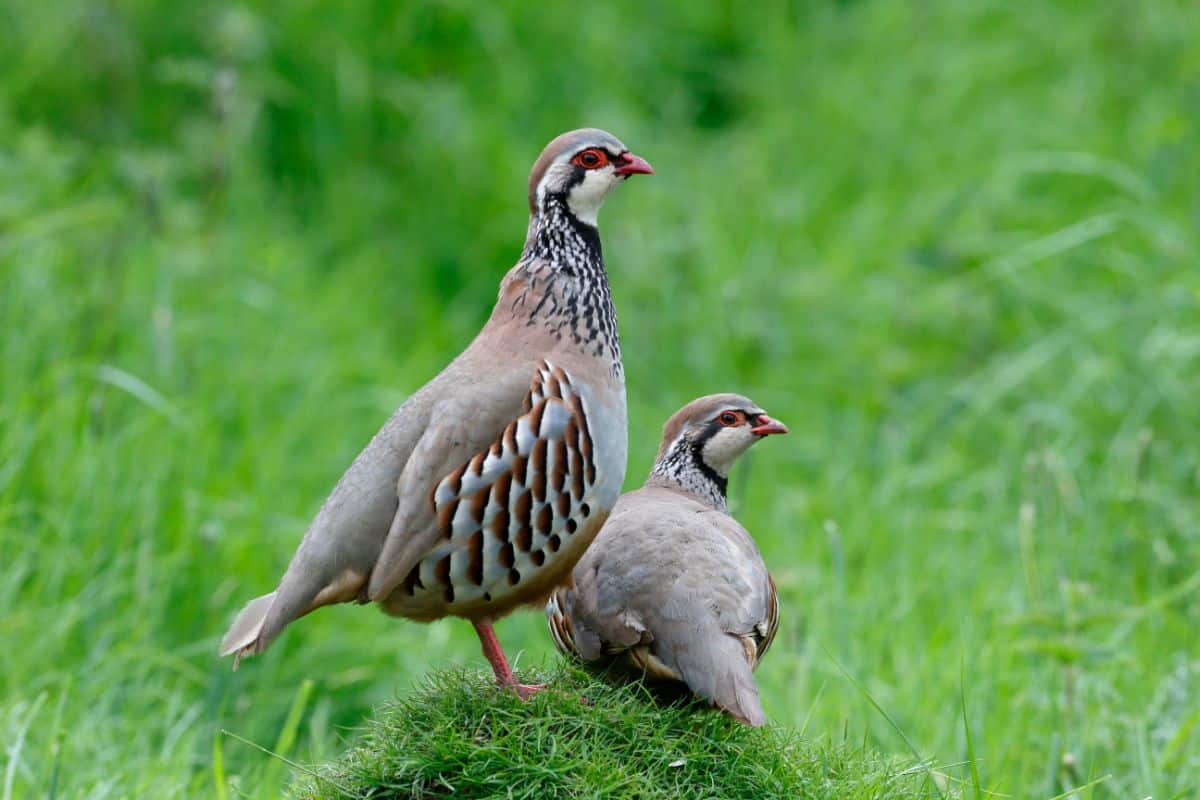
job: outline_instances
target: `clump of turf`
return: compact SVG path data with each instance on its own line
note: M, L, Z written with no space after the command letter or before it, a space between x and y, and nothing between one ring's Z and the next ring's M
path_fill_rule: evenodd
M551 688L524 702L491 684L490 678L467 670L433 673L417 691L382 706L349 751L335 763L299 777L292 796L312 800L335 798L658 798L827 798L840 800L923 797L930 791L922 770L851 743L804 739L797 732L774 726L752 730L689 699L664 703L638 684L614 686L570 665L543 676Z

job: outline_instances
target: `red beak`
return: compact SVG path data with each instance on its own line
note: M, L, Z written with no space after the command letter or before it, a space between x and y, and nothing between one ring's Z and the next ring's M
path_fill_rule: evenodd
M755 427L751 428L751 433L756 435L763 436L774 434L785 434L789 432L787 427L781 422L763 414L756 419L758 423Z
M655 174L652 166L645 160L640 157L628 152L624 152L621 156L623 160L619 162L615 170L615 174L626 176L637 174Z

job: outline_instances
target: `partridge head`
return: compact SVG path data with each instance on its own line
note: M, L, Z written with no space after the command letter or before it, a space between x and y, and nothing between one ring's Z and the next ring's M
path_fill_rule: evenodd
M557 648L589 664L620 667L628 674L681 684L743 722L757 726L766 721L752 673L772 642L778 623L778 604L774 585L751 535L727 511L726 492L729 472L737 458L756 442L769 435L787 433L786 427L744 396L720 393L695 400L668 419L656 462L644 486L621 497L595 542L573 570L573 583L554 592L545 609Z
M678 486L722 509L727 507L726 494L729 471L738 458L756 442L769 435L788 433L786 426L770 417L747 398L732 394L718 394L700 398L685 406L668 420L664 427L663 438L648 483Z
M523 692L531 688L517 684L494 634L491 622L519 606L542 604L592 541L616 500L624 475L627 442L624 378L616 319L596 225L599 206L614 187L634 174L653 172L649 165L604 130L583 129L554 138L534 164L529 186L530 218L521 258L502 280L499 298L487 323L465 350L396 410L343 475L313 521L275 591L251 601L236 618L220 646L223 656L260 654L290 622L322 606L342 602L377 603L386 613L421 621L456 615L472 621L499 682Z

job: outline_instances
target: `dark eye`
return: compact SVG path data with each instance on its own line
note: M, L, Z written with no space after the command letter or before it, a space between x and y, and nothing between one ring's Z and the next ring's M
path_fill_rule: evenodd
M731 411L726 411L721 414L718 419L719 423L724 426L733 426L739 423L739 416L735 413Z
M572 163L587 169L593 169L605 166L608 162L608 157L606 152L598 148L590 148L579 153L572 159Z

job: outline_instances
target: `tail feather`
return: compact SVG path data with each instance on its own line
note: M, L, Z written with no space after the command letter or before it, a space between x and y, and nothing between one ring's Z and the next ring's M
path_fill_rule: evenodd
M762 726L766 720L751 666L738 637L721 631L707 631L693 630L691 636L671 636L668 642L660 638L658 642L666 663L674 663L683 679L692 690L742 722L752 726Z
M749 726L759 727L765 724L766 719L756 684L747 667L744 671L740 670L725 676L724 685L719 687L715 697L715 704Z
M243 656L257 654L265 648L260 642L260 633L277 593L273 592L250 601L239 613L223 638L220 647L220 653L222 657L235 654L234 670Z

